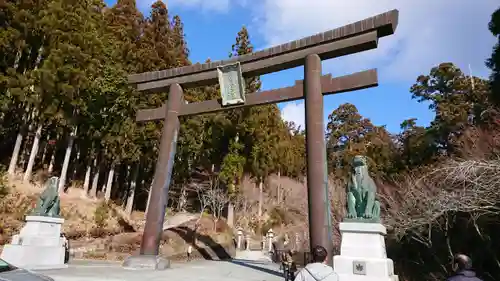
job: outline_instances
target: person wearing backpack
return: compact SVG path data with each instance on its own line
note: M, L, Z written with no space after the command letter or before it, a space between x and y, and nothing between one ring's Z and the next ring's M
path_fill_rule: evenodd
M338 281L338 275L334 271L332 267L327 264L327 252L325 248L321 246L316 246L311 250L312 258L313 262L306 265L303 269L299 271L294 280L295 281Z

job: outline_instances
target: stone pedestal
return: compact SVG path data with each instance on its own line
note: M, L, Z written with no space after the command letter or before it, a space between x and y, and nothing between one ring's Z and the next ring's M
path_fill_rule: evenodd
M64 238L61 237L61 226L65 219L52 217L36 216L26 216L26 223L18 235L14 235L10 244L5 245L0 258L18 267L28 269L49 269L64 268L68 266L64 263L65 255Z
M166 259L159 256L149 255L134 255L136 256L131 256L126 259L121 266L125 269L136 270L164 270L170 268L170 261Z
M386 235L386 229L382 224L377 223L344 222L339 224L339 228L341 233L341 251L340 255L334 257L334 269L339 277L339 281L398 281L398 276L394 274L393 260L387 258L384 235Z

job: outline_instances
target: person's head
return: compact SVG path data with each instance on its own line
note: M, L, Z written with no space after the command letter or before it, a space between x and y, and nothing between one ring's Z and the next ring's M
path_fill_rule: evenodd
M467 255L461 254L456 254L453 259L453 270L455 271L468 270L472 269L472 261Z
M328 253L324 247L317 245L319 246L315 246L312 250L312 256L313 262L317 262L322 263L326 262Z

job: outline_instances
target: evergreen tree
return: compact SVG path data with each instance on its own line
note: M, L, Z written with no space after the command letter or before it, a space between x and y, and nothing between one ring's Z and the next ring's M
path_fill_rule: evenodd
M128 73L136 73L145 71L143 65L138 47L144 28L145 23L142 15L136 6L136 0L118 0L114 6L105 10L105 20L110 32L113 36L124 68Z
M364 155L368 156L370 170L377 176L386 176L393 156L393 150L391 137L383 126L376 126L372 124L370 120L360 115L356 107L352 104L347 103L341 105L330 114L328 118L327 131L327 156L330 170L336 172L338 176L343 177L347 176L351 169L351 164L352 158L356 155Z
M492 91L491 92L493 101L498 105L500 104L500 7L492 15L491 20L489 24L489 29L492 34L497 38L497 42L493 48L492 56L487 60L487 65L492 71L490 78L491 82Z
M439 149L438 153L448 156L453 155L459 145L459 138L468 126L474 124L480 124L485 122L488 115L482 114L489 108L488 97L490 93L489 87L487 82L476 77L466 77L461 70L451 63L443 63L438 66L431 69L429 75L422 75L417 78L417 82L411 87L410 91L415 99L419 102L429 102L429 108L437 114L429 129L429 133L433 134L436 141L436 145Z

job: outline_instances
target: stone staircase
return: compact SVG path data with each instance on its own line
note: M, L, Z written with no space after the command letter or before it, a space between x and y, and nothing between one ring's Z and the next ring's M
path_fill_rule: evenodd
M257 251L245 250L241 250L243 251L238 251L236 254L235 259L246 260L255 261L268 262L272 262L270 255L266 253L259 250Z

